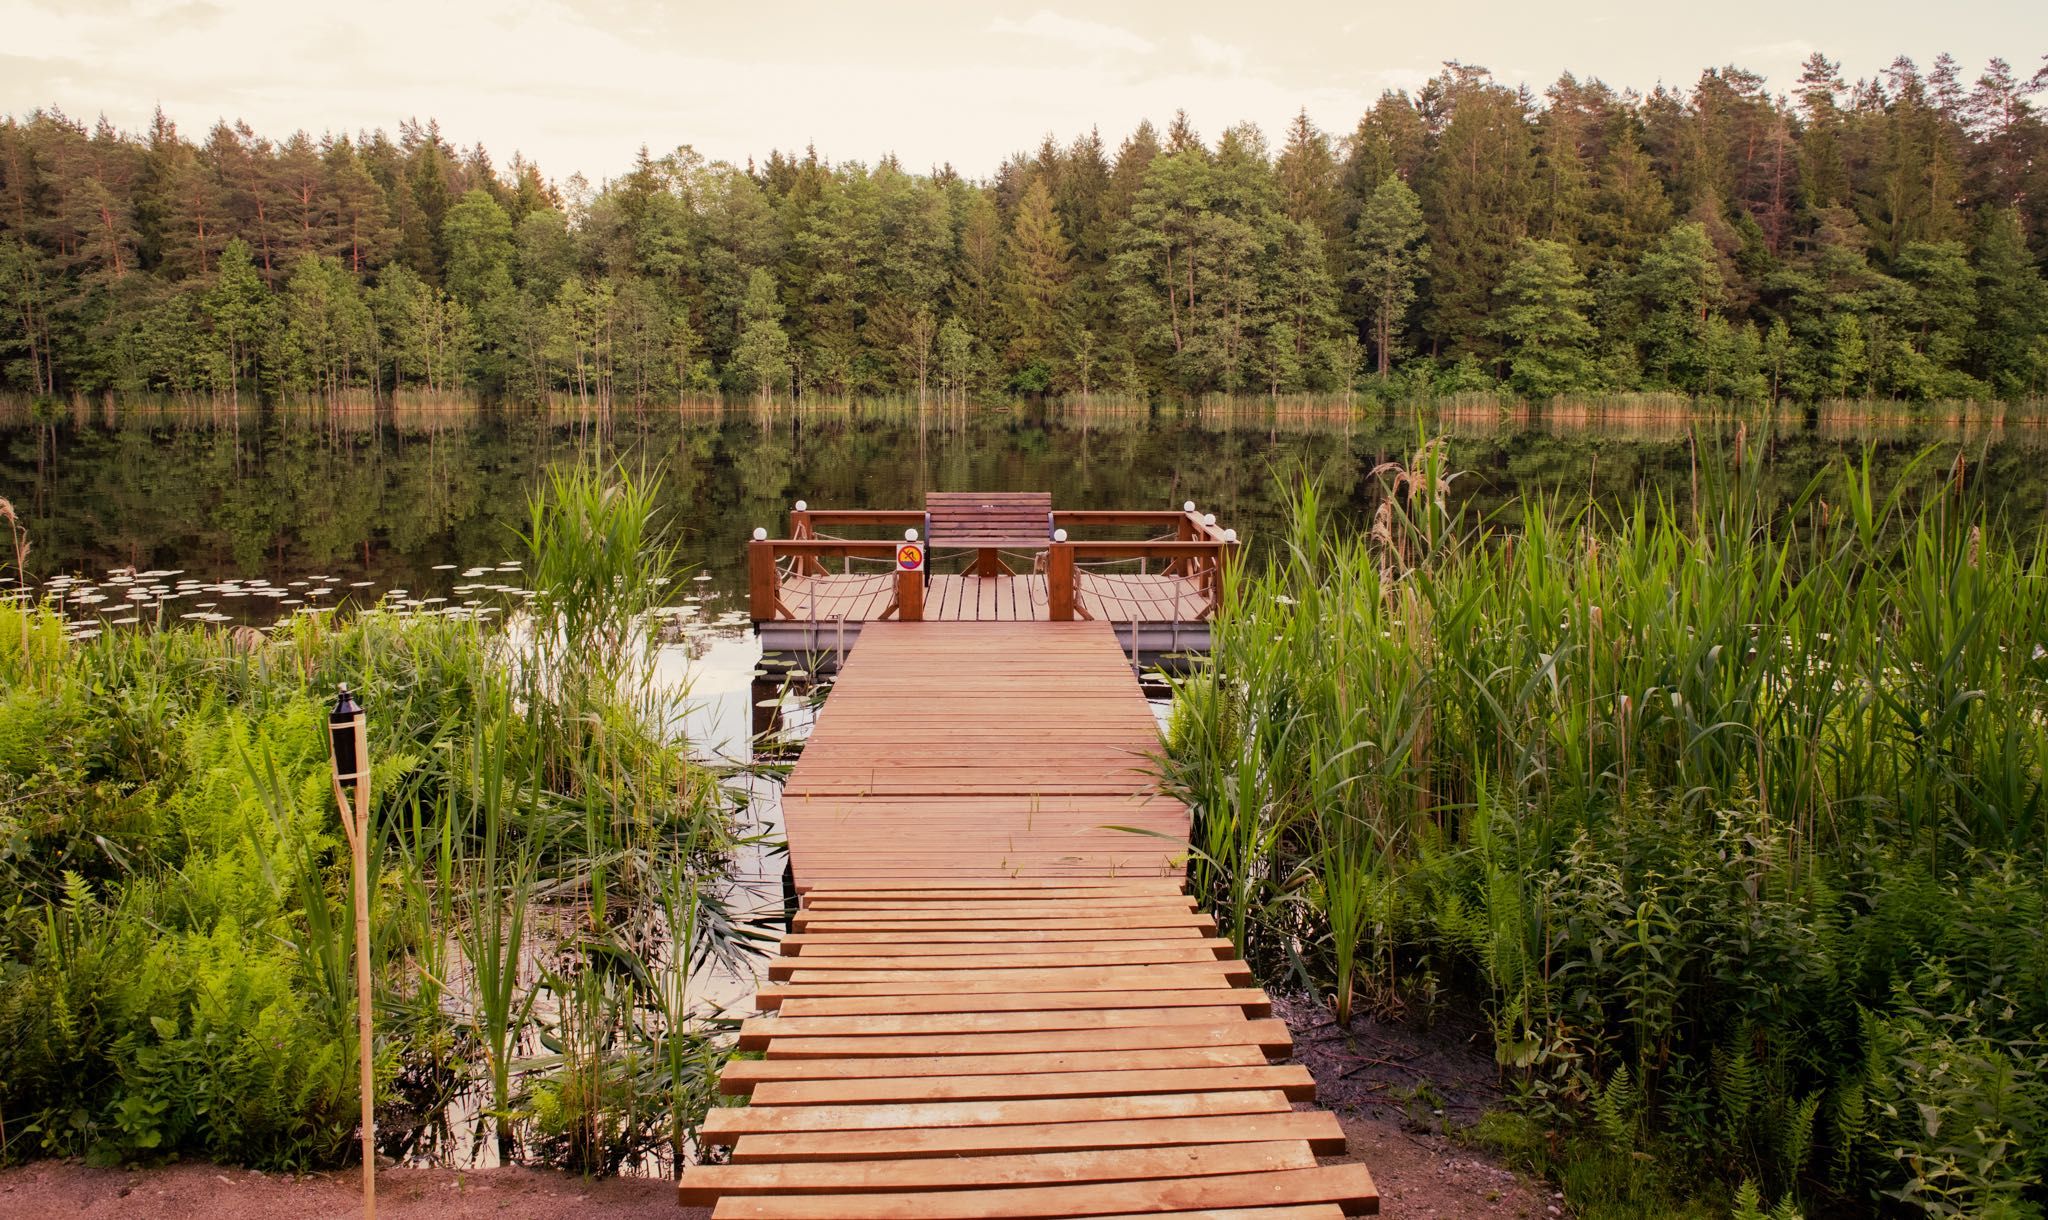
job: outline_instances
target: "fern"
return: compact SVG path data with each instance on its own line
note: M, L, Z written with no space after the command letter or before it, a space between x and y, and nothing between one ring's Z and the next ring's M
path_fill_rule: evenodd
M1603 1135L1616 1146L1625 1146L1631 1142L1634 1132L1637 1102L1636 1093L1628 1066L1624 1063L1616 1068L1604 1087L1595 1097L1593 1107L1596 1121Z
M1758 1099L1759 1084L1756 1066L1747 1048L1746 1036L1739 1038L1735 1051L1723 1051L1717 1048L1714 1054L1718 1092L1724 1135L1731 1140L1738 1138L1747 1126Z
M1730 1215L1731 1220L1804 1220L1803 1213L1789 1195L1779 1200L1775 1207L1765 1210L1761 1192L1754 1180L1745 1178L1737 1191Z
M1791 1106L1786 1115L1779 1144L1780 1168L1786 1182L1796 1181L1803 1171L1812 1149L1812 1139L1821 1098L1818 1092Z

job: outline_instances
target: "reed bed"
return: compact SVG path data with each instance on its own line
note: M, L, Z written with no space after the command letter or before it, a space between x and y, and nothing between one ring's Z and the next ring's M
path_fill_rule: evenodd
M371 845L378 1125L384 1153L406 1159L556 1164L591 1173L683 1164L726 1046L697 994L706 964L747 954L753 931L724 905L719 881L736 843L721 778L690 760L668 697L642 689L656 637L647 620L678 570L654 512L658 488L611 471L559 470L535 493L524 539L532 600L511 621L401 616L385 610L294 616L267 633L194 626L67 639L59 614L41 605L0 604L0 1162L54 1154L115 1160L190 1155L275 1168L335 1165L353 1153L357 1112L349 868L328 786L323 705L347 681L370 711L375 829Z
M1926 495L1877 484L1869 460L1841 463L1786 503L1768 483L1761 447L1739 430L1729 448L1703 442L1689 503L1641 503L1621 514L1526 501L1512 532L1463 512L1440 444L1375 472L1386 492L1369 534L1333 529L1313 483L1295 489L1287 535L1221 618L1213 658L1177 686L1164 769L1196 811L1191 877L1250 959L1276 983L1313 988L1347 1025L1362 1008L1428 1014L1469 994L1483 1006L1516 1116L1489 1119L1488 1132L1559 1176L1582 1216L1797 1214L2042 1215L2048 1163L2048 544L2037 518L2012 527L1977 499L1960 463Z

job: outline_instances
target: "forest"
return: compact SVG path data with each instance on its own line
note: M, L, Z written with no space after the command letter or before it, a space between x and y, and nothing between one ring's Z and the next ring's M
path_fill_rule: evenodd
M597 185L451 144L432 121L377 132L270 138L223 120L196 142L161 113L142 135L48 111L0 119L0 389L37 398L116 393L227 401L384 399L396 393L641 404L698 396L811 397L1364 393L1395 400L1485 390L1539 401L1566 394L1655 391L1734 401L2026 399L2048 389L2048 125L2036 104L2048 78L1994 59L1975 80L1946 54L1925 73L1909 58L1853 84L1817 52L1788 96L1741 68L1707 69L1691 89L1622 90L1567 74L1539 95L1455 61L1415 93L1386 92L1348 134L1321 131L1303 110L1275 148L1249 123L1207 140L1180 114L1162 131L1145 122L1112 150L1097 131L1013 156L990 178L780 152L743 166L708 160L685 144Z

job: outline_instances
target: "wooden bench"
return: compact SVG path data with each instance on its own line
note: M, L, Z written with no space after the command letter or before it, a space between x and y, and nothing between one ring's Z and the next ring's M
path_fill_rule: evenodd
M1052 536L1052 501L1051 492L928 492L925 506L927 543L933 549L973 549L977 552L973 575L989 578L1013 573L999 557L1000 550L1042 551Z

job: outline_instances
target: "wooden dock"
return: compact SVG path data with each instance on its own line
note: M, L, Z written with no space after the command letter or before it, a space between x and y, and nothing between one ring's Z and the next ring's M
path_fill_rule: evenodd
M800 501L789 513L788 537L772 539L764 526L749 547L749 614L765 649L842 653L868 624L883 622L1100 622L1110 624L1129 650L1154 654L1208 649L1210 624L1225 597L1229 560L1238 547L1236 534L1187 504L1179 511L1066 511L1053 508L1050 493L931 493L923 511L817 510ZM916 555L914 567L904 567L904 544Z
M712 1110L700 1136L704 1147L730 1149L729 1163L689 1167L679 1189L684 1204L714 1206L714 1216L862 1220L1193 1215L1269 1220L1322 1220L1377 1211L1377 1192L1364 1166L1319 1164L1345 1147L1335 1116L1299 1106L1314 1096L1306 1069L1269 1062L1291 1052L1289 1034L1215 925L1182 890L1189 811L1152 787L1158 728L1109 625L1101 622L872 623L850 655L784 792L784 818L802 905L741 1035L721 1086L750 1104Z

